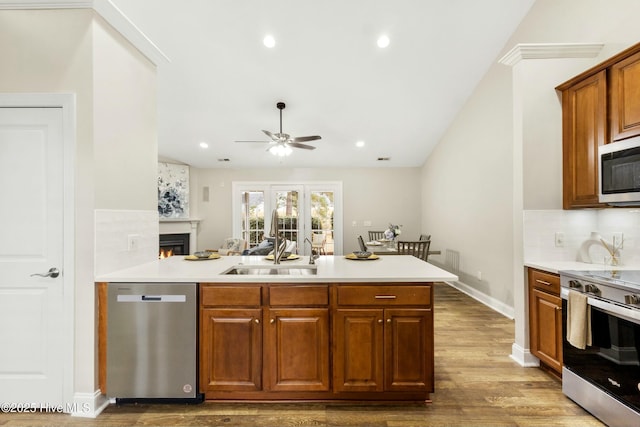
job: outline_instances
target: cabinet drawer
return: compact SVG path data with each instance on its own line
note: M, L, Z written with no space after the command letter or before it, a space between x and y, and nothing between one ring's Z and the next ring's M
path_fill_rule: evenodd
M532 269L529 269L529 285L534 288L546 292L553 294L557 296L560 294L560 280L559 276L554 274Z
M260 306L262 301L261 296L261 286L215 286L201 286L201 302L202 306Z
M328 286L283 286L272 286L269 291L269 306L289 306L312 305L316 306L323 305L328 305L329 298L328 295Z
M388 285L381 285L379 286L339 286L337 290L338 298L338 305L345 306L365 305L366 306L387 306L408 305L431 306L431 286Z

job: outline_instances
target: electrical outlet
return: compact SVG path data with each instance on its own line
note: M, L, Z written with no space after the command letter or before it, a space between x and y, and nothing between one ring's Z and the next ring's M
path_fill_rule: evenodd
M357 221L353 220L352 222L352 226L355 227L357 226Z
M482 279L482 273L481 271L477 271L476 278L477 276L477 280L481 281Z
M128 246L127 244L128 251L134 251L139 249L140 241L140 235L136 234L132 234L128 235Z
M621 232L614 232L612 237L612 241L613 245L616 249L622 249L624 240L623 239L623 233Z
M562 232L556 232L555 235L555 246L558 247L564 247L565 237L564 233Z

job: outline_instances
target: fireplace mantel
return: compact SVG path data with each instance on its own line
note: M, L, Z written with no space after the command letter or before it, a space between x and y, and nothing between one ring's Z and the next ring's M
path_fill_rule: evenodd
M177 234L188 233L190 236L189 253L194 253L197 249L197 231L200 219L190 218L159 218L159 234Z

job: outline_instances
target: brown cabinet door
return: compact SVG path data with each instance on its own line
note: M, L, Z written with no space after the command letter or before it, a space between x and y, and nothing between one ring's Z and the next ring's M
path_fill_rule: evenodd
M561 298L534 288L530 288L530 328L531 352L549 367L560 373L562 369L562 303Z
M638 135L640 135L640 53L635 54L615 64L611 68L611 130L612 140L615 141Z
M262 389L262 327L261 323L262 309L202 309L201 314L201 342L200 373L200 387L202 392L213 391L256 391Z
M432 339L433 335L433 312L429 309L384 309L384 359L385 391L421 391L434 392L434 363L433 356L434 352Z
M383 309L342 309L336 311L334 315L334 388L335 392L383 391L383 328Z
M268 386L271 391L328 391L330 386L329 375L329 313L327 308L308 309L298 308L289 309L267 309L269 325L266 325L265 342L265 373L269 377Z
M605 144L607 132L606 126L607 120L607 96L606 71L604 70L583 80L564 91L562 96L563 112L563 203L564 209L606 206L598 201L599 186L598 181L598 146Z

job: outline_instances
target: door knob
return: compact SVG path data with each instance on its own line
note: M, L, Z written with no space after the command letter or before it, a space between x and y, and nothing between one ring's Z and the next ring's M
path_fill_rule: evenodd
M57 268L53 267L49 269L47 273L44 274L40 273L36 273L29 275L31 276L48 277L55 278L59 276L60 272Z

